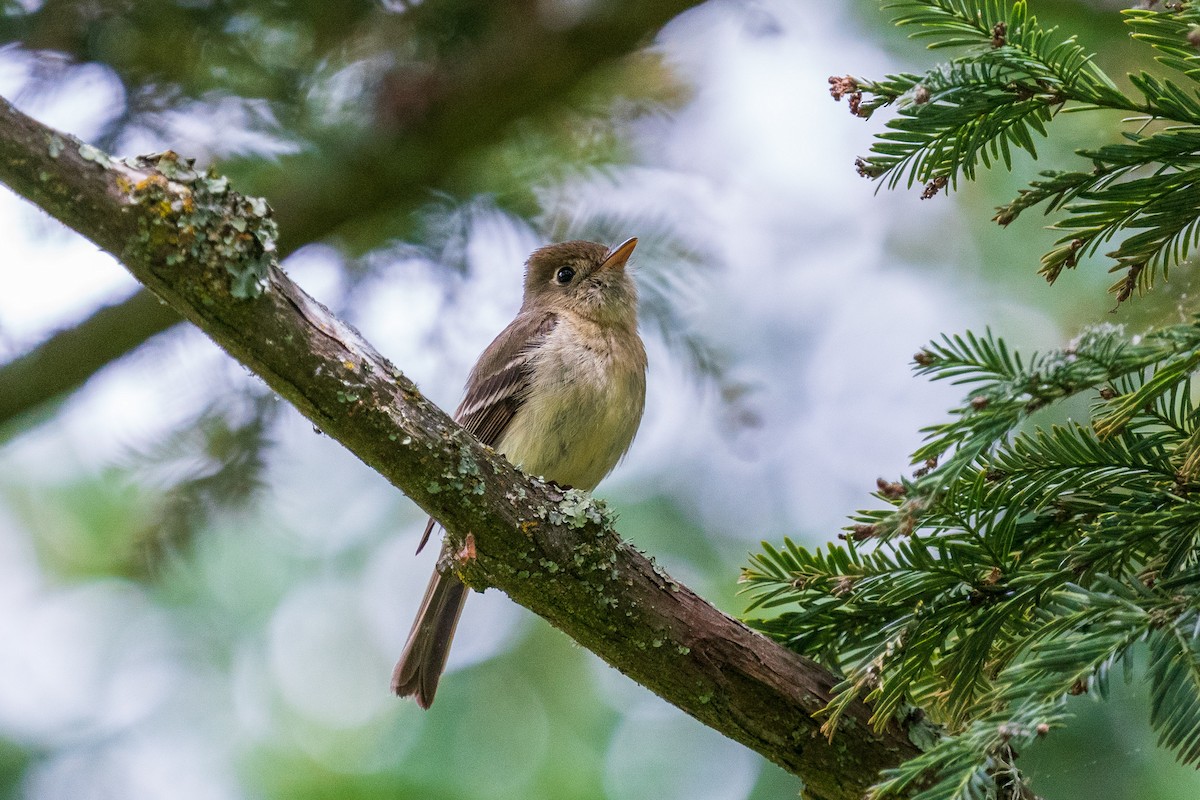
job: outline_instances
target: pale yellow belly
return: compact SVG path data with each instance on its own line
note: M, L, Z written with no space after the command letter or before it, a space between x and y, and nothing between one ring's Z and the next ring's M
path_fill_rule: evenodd
M499 441L496 449L527 472L563 485L590 491L616 466L631 444L638 427L644 406L645 382L643 365L626 358L615 357L612 349L575 347L569 328L546 346L535 362L532 389Z

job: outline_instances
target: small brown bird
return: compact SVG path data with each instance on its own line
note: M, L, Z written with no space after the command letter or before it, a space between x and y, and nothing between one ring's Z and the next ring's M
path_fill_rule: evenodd
M465 396L454 417L458 423L528 473L550 480L561 486L591 491L616 465L631 445L644 409L646 354L637 332L637 295L625 266L638 240L632 237L614 249L593 242L571 241L539 248L527 259L523 303L516 317L485 350L468 377ZM452 572L434 572L392 680L392 690L399 696L414 696L420 706L427 709L432 703L468 589ZM430 518L417 551L424 547L436 522Z

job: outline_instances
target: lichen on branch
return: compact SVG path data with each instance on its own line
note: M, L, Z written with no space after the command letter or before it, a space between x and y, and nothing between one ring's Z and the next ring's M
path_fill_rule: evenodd
M198 171L191 160L185 160L170 150L159 154L135 157L124 163L147 176L132 184L121 178L118 182L145 213L138 215L139 233L129 247L145 251L141 255L166 266L188 264L196 274L197 283L213 295L213 300L225 293L236 299L251 299L260 295L266 285L268 270L275 260L278 231L269 206L263 198L246 197L231 189L227 178L212 170Z

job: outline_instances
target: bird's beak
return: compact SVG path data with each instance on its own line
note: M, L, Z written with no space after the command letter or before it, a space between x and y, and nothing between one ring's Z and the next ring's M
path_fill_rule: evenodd
M600 267L601 270L610 269L623 270L638 241L637 237L631 237L615 248L609 253Z

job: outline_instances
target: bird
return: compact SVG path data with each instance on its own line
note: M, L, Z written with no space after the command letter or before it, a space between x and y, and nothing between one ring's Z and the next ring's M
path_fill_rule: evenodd
M638 331L636 286L626 266L638 241L635 236L612 248L590 241L565 241L536 249L525 262L523 302L515 318L486 348L469 374L463 400L454 415L455 421L522 470L566 488L590 491L617 466L634 440L645 406L647 356ZM431 707L468 589L451 571L435 570L392 678L391 690L400 697L412 696L423 709ZM416 552L424 548L437 522L430 517Z

